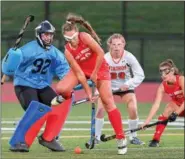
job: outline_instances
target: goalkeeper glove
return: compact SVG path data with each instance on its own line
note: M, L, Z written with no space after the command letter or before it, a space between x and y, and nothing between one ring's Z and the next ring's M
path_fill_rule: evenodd
M176 112L175 112L171 113L171 114L168 119L169 122L174 122L176 119L178 115Z

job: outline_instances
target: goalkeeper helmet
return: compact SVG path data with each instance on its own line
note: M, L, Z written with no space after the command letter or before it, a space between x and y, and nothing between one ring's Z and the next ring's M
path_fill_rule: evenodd
M35 35L39 44L44 48L49 49L50 46L53 40L48 41L50 42L46 41L48 42L44 41L41 37L41 34L46 33L53 33L54 35L55 30L54 26L48 21L46 20L42 22L35 28Z

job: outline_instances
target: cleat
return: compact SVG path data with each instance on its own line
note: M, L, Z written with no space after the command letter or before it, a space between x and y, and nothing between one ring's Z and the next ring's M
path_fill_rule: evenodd
M124 139L117 139L118 151L118 155L123 155L127 153L127 142L126 138Z
M95 145L101 144L100 143L101 141L96 138L95 141Z
M94 144L96 145L100 144L101 141L96 138L95 139ZM87 143L89 146L91 142L91 141L90 139Z
M40 144L45 147L46 147L52 151L60 152L64 152L65 150L62 145L59 144L56 140L56 139L51 140L53 141L47 141L42 138L42 136L39 136L38 138L39 144Z
M145 143L136 137L132 137L134 138L131 140L130 139L130 144L139 145L144 145Z
M159 147L159 141L155 140L152 140L150 141L148 146L151 147Z
M65 99L60 95L56 96L56 97L52 99L51 104L52 105L54 106L62 103Z
M19 143L14 146L11 146L9 149L10 151L15 152L29 152L29 150L28 146L24 143Z

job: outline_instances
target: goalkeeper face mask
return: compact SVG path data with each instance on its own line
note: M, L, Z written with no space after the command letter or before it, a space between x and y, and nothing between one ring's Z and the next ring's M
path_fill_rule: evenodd
M53 40L53 36L55 32L55 28L54 27L49 21L46 20L42 22L35 28L35 35L39 44L44 48L49 49L51 44L52 44Z

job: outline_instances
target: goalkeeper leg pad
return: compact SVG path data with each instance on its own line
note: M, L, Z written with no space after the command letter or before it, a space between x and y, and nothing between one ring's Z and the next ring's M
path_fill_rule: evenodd
M49 112L51 112L51 108L46 105L40 103L36 101L32 101L29 106L27 110L17 126L15 131L11 139L10 140L9 144L13 147L18 144L21 143L23 143L30 147L38 133L41 128L45 122L48 116Z

